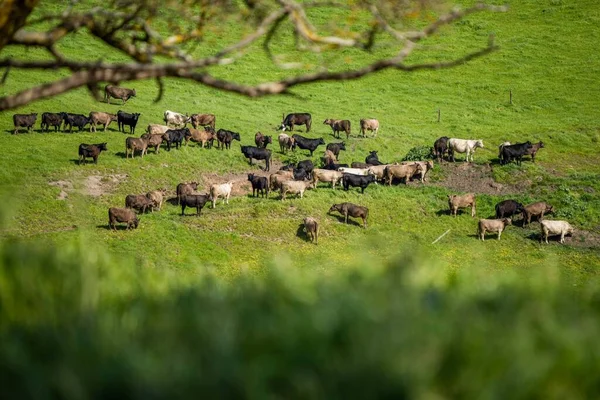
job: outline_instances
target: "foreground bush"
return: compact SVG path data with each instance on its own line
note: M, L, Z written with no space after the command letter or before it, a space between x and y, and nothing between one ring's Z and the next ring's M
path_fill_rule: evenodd
M263 277L242 276L226 283L208 275L185 281L166 272L141 270L128 262L116 263L80 244L59 251L9 242L1 247L0 284L0 388L4 398L171 398L175 397L240 398L531 398L597 398L600 381L599 318L600 292L595 283L580 289L562 283L553 272L530 280L465 273L446 275L412 259L398 260L386 267L355 269L329 276L273 269Z

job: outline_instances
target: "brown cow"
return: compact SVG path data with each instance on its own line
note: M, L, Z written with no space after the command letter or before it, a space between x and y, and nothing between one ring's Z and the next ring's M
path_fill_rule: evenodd
M97 132L96 126L97 124L104 125L104 132L106 132L108 125L113 121L117 121L117 115L103 112L90 112L88 117L90 122L90 132Z
M475 218L476 210L476 205L475 194L469 193L461 196L457 195L448 195L448 202L451 215L453 215L456 217L458 209L463 208L471 207L471 216Z
M147 155L148 149L153 147L155 149L155 153L159 153L160 145L162 144L163 140L163 135L161 134L149 134L145 133L147 134L142 134L140 138L145 140L148 142L146 152Z
M157 190L151 191L146 194L146 197L151 200L153 204L151 208L151 211L157 210L160 211L166 192L166 188L161 190Z
M211 114L192 114L190 118L193 128L196 129L200 126L204 127L206 126L210 126L214 131L215 127L216 119L215 115Z
M339 133L343 130L346 134L348 139L351 133L351 124L349 120L344 120L326 119L323 124L327 124L328 125L332 128L334 137L339 138Z
M139 221L136 214L132 209L126 208L109 208L108 214L109 216L109 227L116 231L116 222L123 222L127 223L127 230L133 227L134 229L138 227Z
M261 133L262 132L257 132L255 135L255 143L258 148L266 148L268 144L272 144L272 138L271 136L267 136Z
M306 217L304 220L304 230L306 233L310 241L316 243L314 244L318 244L319 223L318 222L315 218L311 217Z
M127 159L130 152L133 159L136 150L141 152L142 159L147 150L149 142L148 138L143 138L128 137L126 140L126 157Z
M198 186L198 182L193 182L189 183L179 183L176 189L177 199L177 203L179 206L181 198L183 195L192 194L196 190Z
M545 147L543 142L541 141L537 143L531 145L531 147L526 150L525 155L531 155L532 159L532 162L535 162L535 156L538 150Z
M379 127L379 121L376 119L361 119L360 122L360 132L364 138L367 130L374 132L373 137L376 137Z
M554 207L544 202L537 202L528 205L524 207L523 212L523 227L529 224L532 216L538 217L538 221L542 221L545 213L554 212Z
M185 136L186 146L187 146L189 141L200 143L203 149L207 143L207 148L212 148L213 141L217 138L215 131L211 127L206 127L200 130L191 128L189 129L190 135Z
M127 195L125 201L125 206L128 208L132 208L137 210L143 213L145 213L148 208L152 208L154 202L145 195Z
M111 85L106 85L105 90L105 99L108 104L110 101L110 97L121 99L123 103L121 104L125 104L127 100L131 97L136 97L136 93L135 89L131 89L123 88Z
M368 208L366 207L347 202L337 204L333 204L329 210L329 214L333 211L337 211L345 217L345 222L347 225L349 216L356 218L361 218L363 221L363 226L366 230L367 226L367 220L369 212Z

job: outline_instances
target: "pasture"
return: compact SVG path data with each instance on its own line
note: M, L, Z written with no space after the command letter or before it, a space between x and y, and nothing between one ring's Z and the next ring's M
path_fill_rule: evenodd
M579 283L598 273L600 235L600 159L597 73L600 64L594 47L600 32L591 28L599 23L600 13L592 4L563 1L510 1L510 10L502 14L481 13L469 17L423 44L424 50L408 60L413 63L455 57L482 46L492 32L501 50L453 69L407 73L388 71L357 81L323 83L295 89L291 95L249 99L177 80L166 80L166 93L157 104L158 86L152 81L121 83L138 93L123 106L117 99L108 104L94 99L83 89L31 104L15 112L39 112L34 133L13 135L12 111L1 114L0 161L3 222L1 235L22 242L41 242L60 248L81 239L117 260L188 276L209 269L225 279L247 271L260 276L272 262L325 274L355 266L386 263L401 254L417 252L446 270L456 272L471 266L491 271L513 270L525 274L555 265L567 280ZM359 189L333 191L325 185L305 193L303 199L252 198L247 173L261 173L263 162L250 166L240 152L240 145L253 145L256 131L273 136L273 167L310 158L318 166L325 146L319 147L312 158L303 149L283 156L279 151L275 128L290 111L312 113L311 138L322 137L326 143L336 142L325 118L351 119L352 134L340 156L340 162L363 161L370 150L378 150L381 161L399 161L415 146L430 146L441 136L484 140L485 148L476 150L473 164L464 164L464 155L458 155L456 164L436 164L426 184L370 185L362 196ZM241 133L241 142L234 141L231 150L201 149L194 145L125 160L125 137L113 122L106 133L38 133L42 111L88 114L91 110L115 113L119 110L142 113L134 136L139 136L149 123L161 123L165 109L185 113L215 113L217 127ZM160 212L141 215L138 230L113 232L108 229L108 207L123 207L125 196L166 187L173 198L178 182L199 181L199 193L206 193L210 184L235 180L233 196L228 205L202 209L202 216L180 216L181 208L167 203ZM511 197L523 203L546 200L558 210L551 219L566 219L578 230L563 246L554 241L549 245L540 245L538 222L523 230L518 221L504 232L501 240L477 241L477 219L493 216L495 203ZM220 67L214 74L250 83L281 76L282 72L268 63L261 50L244 56L239 64ZM505 141L543 141L546 145L532 162L499 166L498 145ZM369 207L369 229L362 229L359 222L342 225L340 216L326 214L332 204L348 201ZM85 59L119 59L116 53L103 54L104 46L78 36L77 45L66 39L60 49ZM61 71L44 72L11 72L0 94L14 93L32 83L61 77ZM462 212L455 219L448 214L447 194L469 192L477 194L477 218ZM76 165L78 143L107 143L108 151L100 154L98 164ZM350 51L324 56L329 64L357 65L388 50L381 47L372 56ZM309 242L299 229L306 216L318 218L321 226L318 246ZM358 138L360 118L377 118L382 124L377 138ZM27 56L6 48L2 55ZM275 47L282 52L290 43L281 42ZM450 232L433 245L433 241L450 228ZM309 56L302 68L311 69ZM314 15L324 23L328 15ZM586 38L573 43L572 37Z

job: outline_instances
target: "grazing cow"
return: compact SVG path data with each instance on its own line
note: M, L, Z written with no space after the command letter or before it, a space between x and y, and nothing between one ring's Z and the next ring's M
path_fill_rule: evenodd
M161 209L164 198L165 193L166 195L166 190L164 189L162 190L157 190L151 191L146 194L146 196L152 203L151 211L155 211L156 210L160 211Z
M170 129L169 127L165 125L155 124L149 124L147 128L147 133L150 134L162 134L166 133L166 131Z
M241 141L239 133L223 129L219 129L216 134L218 142L217 144L217 148L221 148L222 151L225 148L230 149L231 144L233 140Z
M250 165L253 165L253 159L261 160L265 160L265 171L269 171L270 167L271 151L264 148L260 148L252 146L241 146L241 151L245 157L249 159Z
M186 115L168 110L164 111L164 119L165 125L169 126L172 125L179 128L184 128L191 119Z
M306 233L310 241L316 243L314 244L318 244L319 223L318 222L315 218L311 217L306 217L304 220L304 230Z
M148 208L152 208L154 202L145 195L127 195L125 201L125 207L135 209L144 214Z
M478 225L478 236L480 240L484 241L486 232L492 233L497 232L498 234L497 239L500 240L501 234L506 228L507 225L512 225L512 220L509 218L504 218L500 219L480 219Z
M306 181L301 181L289 180L281 183L281 201L285 200L287 193L299 195L301 199L305 190L313 188L312 182Z
M214 131L216 120L215 115L211 114L192 114L190 117L190 121L194 129L196 129L200 126L203 127L210 126Z
M132 97L136 97L136 93L135 89L131 89L123 88L111 85L105 85L105 100L108 104L110 101L110 97L122 100L122 104L125 104L127 100Z
M200 130L192 128L189 129L190 135L185 137L187 147L189 141L195 142L201 144L201 148L205 148L205 143L207 148L212 148L213 142L217 137L215 132L211 127L206 127Z
M280 135L279 133L278 139L280 146L280 150L282 153L286 153L289 149L295 150L296 145L295 144L295 140L291 137L285 133L281 133Z
M291 113L284 117L280 126L279 129L283 131L287 130L293 131L294 125L306 125L306 133L310 132L312 121L310 113Z
M126 146L126 160L130 152L133 159L134 158L136 150L141 152L141 156L142 158L147 151L149 140L144 138L128 137L125 142Z
M125 127L126 125L130 127L130 132L131 134L135 133L135 129L138 121L141 114L139 113L127 113L120 110L117 113L118 127L119 131L125 133Z
M315 149L320 145L325 145L323 138L313 139L306 138L297 134L293 134L293 138L297 147L301 149L310 151L310 156L312 156Z
M516 160L517 165L521 165L522 156L526 154L528 149L532 147L531 143L532 142L528 141L524 143L520 143L512 145L506 145L502 147L500 161L501 165L504 165L510 163L512 159Z
M346 134L348 139L351 133L351 124L349 120L343 120L327 119L322 123L328 125L332 128L334 137L339 138L340 136L339 135L340 131L344 131Z
M564 236L568 234L573 235L574 229L569 223L565 221L551 220L545 220L540 222L541 230L540 243L542 243L542 239L545 239L545 241L548 245L548 235L560 235L560 244L565 242Z
M484 148L482 140L468 140L464 139L450 138L448 141L448 146L451 150L451 160L455 162L454 153L466 153L466 157L465 162L469 162L469 157L471 158L471 162L473 162L473 155L477 147Z
M448 157L450 157L450 150L451 150L448 146L448 142L449 138L445 136L438 138L434 143L434 153L436 158L438 162L441 162L445 153L448 153Z
M296 167L296 165L292 163L290 164L283 165L278 169L281 171L291 171L295 169Z
M337 204L333 204L329 210L328 213L335 211L339 212L341 214L345 217L345 223L348 224L348 217L359 218L363 219L363 226L366 230L367 226L367 222L369 211L367 207L361 206L347 202Z
M541 140L540 142L533 144L532 144L531 148L527 149L526 155L531 155L533 163L534 161L535 163L535 156L538 150L545 147L543 142Z
M347 173L343 173L342 183L345 191L347 191L350 186L355 187L361 187L361 193L364 193L364 190L368 187L370 183L376 182L375 176L371 175L364 176Z
M537 202L528 205L524 207L523 212L523 226L530 224L531 219L533 216L538 217L538 221L542 221L544 214L554 212L554 207L544 202Z
M505 200L500 202L495 205L496 219L500 219L506 217L511 217L516 214L523 212L524 208L523 204L520 203L514 200Z
M324 166L327 165L337 163L338 160L337 159L334 153L329 150L326 150L324 156L322 157L322 161Z
M181 146L183 141L186 137L191 136L189 128L184 128L182 129L170 129L166 131L163 135L163 139L167 144L167 151L170 151L172 142L174 143L177 150Z
M314 165L312 161L307 159L308 160L304 160L297 163L297 167L298 169L302 169L307 172L306 173L310 175L313 171L314 169Z
M99 155L102 151L107 151L106 142L105 143L93 144L87 144L83 143L79 145L78 151L79 159L79 164L86 161L86 158L89 157L93 158L94 164L97 164L97 160Z
M54 113L44 112L41 117L41 130L45 130L45 132L48 132L50 126L54 127L56 133L60 128L63 121L63 117L62 113Z
M335 185L342 180L343 176L342 172L338 171L323 169L314 169L312 173L312 181L315 189L316 189L319 181L326 182L331 182L333 190L335 189Z
M155 153L159 153L160 145L162 144L163 140L163 134L146 134L148 133L141 135L141 139L147 141L147 146L146 153L147 155L148 148L152 148L152 146L155 150Z
M384 181L387 181L390 187L394 178L399 179L404 179L404 183L407 184L413 176L419 173L424 174L424 167L420 164L412 164L408 165L388 165L384 170Z
M331 151L336 157L339 157L339 154L341 150L342 150L346 151L345 142L341 142L339 143L331 143L327 144L326 149L327 150Z
M369 155L365 158L365 163L369 164L370 165L381 165L385 163L380 162L378 158L377 151L370 151Z
M196 208L196 215L199 216L201 212L201 210L204 206L210 199L208 195L200 195L189 194L181 196L180 202L182 209L181 215L184 216L184 212L186 207Z
M233 185L233 181L222 184L213 184L210 188L210 197L212 201L212 208L215 208L215 205L219 197L223 197L223 204L228 204L229 197L230 197Z
M268 144L272 144L272 137L263 135L260 131L255 134L255 143L257 147L262 148L266 148Z
M89 118L81 114L77 114L63 113L63 118L64 122L63 129L65 132L69 126L69 133L73 132L72 131L73 127L78 127L80 132L83 130L84 126L90 122Z
M14 114L13 116L14 130L13 134L17 134L20 127L26 127L28 133L34 125L36 121L37 117L37 113L33 113L31 114Z
M116 222L122 222L127 223L127 230L132 228L136 229L139 225L139 221L135 212L128 208L113 208L109 208L108 214L109 216L109 227L116 231Z
M97 132L97 124L104 125L104 132L106 132L108 126L112 122L117 120L117 115L103 112L90 112L88 118L90 122L90 132Z
M261 176L257 176L251 173L252 174L248 174L248 179L251 183L253 191L253 197L257 197L259 193L263 197L268 197L269 189L269 184L267 178Z
M376 119L361 119L360 122L360 132L364 138L367 130L374 132L373 137L376 137L379 127L379 121Z
M426 180L426 176L429 171L434 168L434 166L433 161L429 160L430 161L405 161L400 164L403 165L409 165L420 164L422 168L422 172L417 171L415 174L411 179L417 176L420 176L420 180L422 184Z
M177 204L179 205L181 201L182 196L191 194L196 190L198 186L198 182L192 182L188 183L182 183L178 184L176 188Z
M475 196L472 192L461 196L459 195L448 195L448 203L450 211L450 214L456 216L459 208L464 208L471 207L471 216L475 218L476 212L476 203Z

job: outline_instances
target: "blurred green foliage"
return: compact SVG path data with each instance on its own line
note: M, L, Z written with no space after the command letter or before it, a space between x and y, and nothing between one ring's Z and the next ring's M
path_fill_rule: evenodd
M550 267L526 279L509 273L490 273L483 269L443 270L424 258L398 258L383 266L364 265L332 274L287 268L276 262L260 278L245 273L225 283L208 272L184 281L166 271L137 268L131 260L114 261L80 239L79 244L63 250L6 241L0 249L0 373L3 398L170 398L174 397L245 398L499 398L596 399L600 374L599 322L600 290L594 278L580 288L562 283L558 270Z

